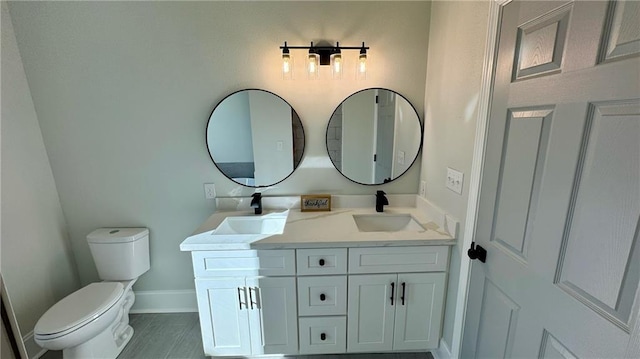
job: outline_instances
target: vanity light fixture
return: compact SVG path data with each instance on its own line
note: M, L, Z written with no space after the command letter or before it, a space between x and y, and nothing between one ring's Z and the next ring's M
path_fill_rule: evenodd
M293 59L290 53L290 49L299 49L308 50L306 65L309 78L314 79L318 77L320 66L331 65L332 74L334 78L340 79L344 70L342 55L342 50L359 50L358 65L357 63L356 75L358 79L362 79L366 78L366 73L367 51L370 47L366 47L364 41L360 47L352 47L340 46L338 41L335 46L327 45L316 46L312 41L309 46L289 46L285 40L284 46L280 46L282 53L283 64L282 66L283 78L288 79L292 79L293 63Z

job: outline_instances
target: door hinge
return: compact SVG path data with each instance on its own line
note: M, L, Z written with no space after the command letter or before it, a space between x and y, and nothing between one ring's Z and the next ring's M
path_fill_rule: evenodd
M377 94L375 97L375 103L378 104L379 102L379 97Z
M377 160L377 154L374 154L374 156L373 161L376 162Z

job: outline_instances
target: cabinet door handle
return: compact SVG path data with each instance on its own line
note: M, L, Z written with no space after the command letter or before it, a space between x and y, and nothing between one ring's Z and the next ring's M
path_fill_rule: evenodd
M252 289L256 291L256 302L253 304L255 304L257 309L262 309L262 297L260 294L260 288L256 287L252 287L254 288Z
M404 282L402 282L402 293L401 300L403 307L405 304L405 297L406 283Z
M326 300L326 296L323 292L321 295L320 293L320 299L321 301L325 301Z
M325 265L325 261L324 259L320 259L319 262L319 264L321 267Z
M245 309L249 309L248 308L246 301L246 288L244 287L237 287L238 293L239 309L242 310L242 306L243 304L245 305ZM242 300L243 295L244 293L244 300L245 298L244 304Z
M390 298L392 307L394 304L394 296L395 288L395 284L393 281L391 284L391 296Z
M254 304L256 309L261 309L259 295L259 288L257 287L248 287L250 305L251 309L254 309ZM253 291L255 291L255 302L254 300Z
M326 335L325 333L321 333L320 338L322 341L326 340Z

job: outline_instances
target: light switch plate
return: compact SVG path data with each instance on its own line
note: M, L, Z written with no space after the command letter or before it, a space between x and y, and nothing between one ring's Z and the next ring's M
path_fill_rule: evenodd
M205 183L204 186L205 195L205 199L215 199L216 197L215 185L212 183Z
M463 178L463 173L458 171L451 168L447 168L446 187L454 192L459 193L457 194L462 194Z

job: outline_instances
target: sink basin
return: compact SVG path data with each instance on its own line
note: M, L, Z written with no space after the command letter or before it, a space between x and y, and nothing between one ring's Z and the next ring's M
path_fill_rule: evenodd
M211 232L211 236L218 242L227 242L248 243L269 237L269 236L283 233L287 219L288 211L281 213L276 213L260 216L245 216L227 217L216 229Z
M286 217L228 217L219 225L213 234L218 235L252 234L280 234L283 232L286 221Z
M410 214L373 214L369 215L353 215L354 220L360 232L385 232L408 231L423 231L425 230Z

